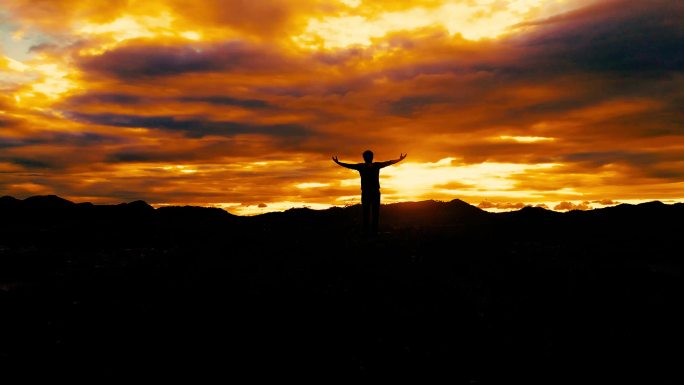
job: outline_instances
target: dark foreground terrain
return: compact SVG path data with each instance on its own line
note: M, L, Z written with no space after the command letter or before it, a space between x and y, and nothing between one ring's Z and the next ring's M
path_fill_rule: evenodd
M548 384L621 383L680 384L684 319L682 315L682 244L684 205L653 203L563 214L531 208L504 214L489 214L460 201L407 203L383 206L382 235L366 239L358 233L359 206L321 211L297 209L254 217L237 217L217 209L181 207L154 209L141 201L109 207L72 203L52 195L25 199L0 198L0 359L3 376L85 377L94 381L110 376L129 381L145 379L250 379L314 379L323 384L336 379L440 378L440 383L473 384L543 383Z

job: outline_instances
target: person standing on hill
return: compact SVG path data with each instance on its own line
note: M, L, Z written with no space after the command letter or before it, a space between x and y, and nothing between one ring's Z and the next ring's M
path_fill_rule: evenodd
M403 160L407 154L401 154L398 159L381 162L373 162L373 151L367 150L362 155L365 162L361 163L352 164L340 162L336 156L332 156L332 160L339 165L351 169L359 171L361 179L361 188L362 192L361 199L363 211L363 225L364 233L368 234L369 226L372 217L371 235L376 235L378 230L379 220L380 196L379 171L380 169L397 163Z

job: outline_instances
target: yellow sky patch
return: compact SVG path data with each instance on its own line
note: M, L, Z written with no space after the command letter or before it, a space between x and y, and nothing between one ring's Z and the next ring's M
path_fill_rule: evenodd
M304 33L293 38L300 45L312 48L342 48L352 46L371 46L374 39L380 38L392 32L412 30L431 27L443 28L453 35L457 34L468 40L496 38L508 32L510 28L516 25L542 9L546 2L539 0L523 0L501 1L478 0L474 2L470 1L446 1L440 6L431 8L421 7L414 7L399 11L378 13L370 15L363 14L363 4L353 2L355 10L347 14L310 19Z

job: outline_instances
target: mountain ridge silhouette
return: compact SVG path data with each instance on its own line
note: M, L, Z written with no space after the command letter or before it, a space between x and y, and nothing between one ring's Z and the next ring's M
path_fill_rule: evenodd
M59 240L59 234L69 232L87 234L98 232L98 237L102 237L105 228L111 233L121 233L124 238L144 240L147 235L164 238L189 233L201 238L206 234L237 233L267 231L269 236L280 236L277 232L290 236L298 236L297 232L320 234L327 232L360 233L361 205L316 210L308 208L293 208L280 212L272 212L251 216L238 216L220 208L196 206L163 206L156 209L142 200L110 205L100 205L87 202L75 203L55 195L31 197L21 200L8 196L0 197L0 213L5 218L0 223L0 230L26 237L34 229L52 229L50 233ZM665 234L675 235L684 214L684 204L678 203L668 205L656 200L634 205L626 204L583 211L558 212L538 207L527 207L514 211L494 213L485 211L458 199L446 202L431 200L385 204L381 211L381 232L396 232L397 236L403 231L422 229L421 231L442 232L481 239L493 232L524 238L538 239L542 237L558 238L564 233L617 239L629 235L636 239L657 238Z
M55 195L36 195L21 199L7 195L0 197L0 209L9 210L23 209L38 210L51 210L81 208L117 208L135 211L170 211L203 213L222 211L230 216L243 218L248 217L257 218L307 212L316 213L343 211L352 211L358 208L360 204L344 207L333 207L325 209L313 209L306 207L295 207L282 211L270 212L244 216L231 213L224 209L210 206L176 205L167 205L155 208L143 200L138 200L114 204L94 204L88 201L76 203ZM623 210L636 207L643 209L656 210L668 207L678 208L684 205L684 203L667 204L657 200L635 204L620 203L618 205L588 210L577 210L559 211L551 210L541 207L526 206L520 209L502 212L488 212L459 199L454 199L450 201L424 200L420 201L411 201L383 204L383 213L390 212L392 217L401 214L411 216L418 212L425 211L434 216L443 216L445 210L452 215L456 214L468 216L487 215L499 215L503 216L516 215L520 216L527 215L542 215L550 213L559 214L584 213Z

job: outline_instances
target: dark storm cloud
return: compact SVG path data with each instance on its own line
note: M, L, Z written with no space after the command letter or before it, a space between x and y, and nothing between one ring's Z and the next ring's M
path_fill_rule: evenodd
M268 137L255 140L251 138L221 137L209 137L202 139L194 139L191 147L172 137L161 145L131 145L118 147L106 155L105 159L106 163L148 163L169 162L173 163L216 162L224 162L227 157L233 160L248 161L253 160L255 154L260 154L259 159L264 161L271 160L280 160L278 152L264 154L264 146L270 146L276 144L285 151L290 148L298 146L302 138L288 139Z
M108 104L131 105L139 104L143 101L143 97L136 95L117 93L88 93L74 96L66 100L66 104L72 105L89 104L97 104L101 103Z
M142 104L161 103L175 102L192 103L204 103L214 105L229 106L233 106L252 109L263 109L274 107L265 100L248 98L245 99L222 95L192 96L186 96L171 98L146 96L121 93L105 93L93 92L73 96L65 100L64 105L71 109L84 105L99 104L107 104L127 106L133 106Z
M6 159L11 163L21 166L26 169L47 169L52 168L55 166L48 162L35 159L19 158Z
M32 53L34 52L37 53L53 51L58 49L60 47L56 44L43 42L45 43L41 43L34 45L31 46L28 51Z
M138 163L175 162L212 161L214 157L222 157L229 154L234 155L240 154L236 150L236 145L228 140L223 140L219 142L201 145L191 149L166 148L157 146L132 146L119 149L106 156L105 161L109 163L127 163L131 162Z
M127 150L125 151L118 151L107 156L107 162L116 163L127 163L131 162L140 163L149 162L170 161L187 160L187 153L171 152L159 152L147 150ZM193 159L197 157L189 157Z
M57 133L45 139L46 143L48 141L60 144L67 144L79 146L86 146L106 144L116 144L125 143L128 139L112 135L105 135L100 133L90 132L79 132L77 133Z
M663 156L657 153L635 152L612 151L608 152L585 152L568 154L563 156L563 161L574 163L582 163L593 167L597 167L612 163L625 163L637 167L643 167L653 165L663 160Z
M298 137L305 136L310 132L308 128L298 124L257 124L229 121L212 121L195 117L184 119L173 116L162 115L158 116L145 116L118 114L94 114L72 113L71 117L75 120L87 123L120 127L144 128L183 132L186 137L193 138L201 138L205 136L232 136L242 134L259 134L280 137Z
M425 107L436 104L446 102L447 100L443 95L416 95L414 96L405 96L389 103L388 109L391 114L403 116L408 116Z
M138 78L171 76L180 74L225 71L260 71L277 69L281 70L287 66L286 61L273 52L264 47L253 46L242 42L237 41L218 44L200 44L180 46L154 45L150 44L125 46L106 52L101 55L89 57L81 57L79 65L85 71L112 76L122 79L134 80Z
M16 129L19 129L25 125L26 119L22 117L20 118L16 118L12 116L3 116L1 112L11 112L14 108L8 103L3 103L2 96L0 96L0 130L1 128L0 134L7 133L11 132Z
M576 71L601 72L619 74L633 73L642 76L662 75L674 70L681 72L684 67L684 19L684 3L679 1L659 0L637 2L621 0L602 3L537 23L539 29L532 36L525 39L523 46L538 51L528 59L530 63L539 63L538 67L553 72Z
M82 147L89 146L95 146L103 144L113 144L124 143L127 139L115 136L89 132L66 133L64 132L36 132L30 137L26 136L17 138L0 137L0 148L15 148L39 145L50 145L57 146L70 145Z
M507 112L511 117L516 116L520 116L521 113L534 115L553 114L586 107L590 106L601 99L602 95L595 98L588 97L580 100L576 99L554 100L528 104L520 108Z
M0 118L0 127L6 127L10 126L13 122L12 120Z
M0 137L0 149L6 148L10 148L14 147L21 146L24 141L24 140L17 139L13 138L8 138Z
M443 58L443 61L433 62L413 63L411 64L393 68L382 73L394 81L403 81L413 79L423 75L436 75L453 73L454 74L464 74L470 72L481 72L485 70L478 67L484 67L487 65L480 65L472 67L467 63L454 63L455 58ZM494 71L491 67L488 71Z
M226 96L192 96L190 97L184 97L178 98L179 101L186 102L195 102L219 105L235 106L240 107L256 109L269 108L273 106L264 100L256 99L243 99Z
M437 41L415 39L410 48L419 59L403 65L396 65L382 72L391 79L397 81L417 78L422 75L454 74L458 75L483 74L493 75L498 82L532 81L570 73L652 76L665 74L669 72L682 72L684 65L684 3L670 0L658 0L639 2L621 0L604 2L557 17L524 24L536 28L530 33L518 35L498 41L472 46L453 41L447 42L433 36ZM439 51L430 45L439 44L451 44L450 52ZM500 52L496 56L490 52Z
M661 179L668 180L680 181L684 179L684 170L682 170L681 165L671 166L673 167L668 167L665 165L660 165L656 168L651 170L645 170L647 171L646 175L650 177Z
M569 173L582 174L600 173L604 170L620 170L619 176L610 176L609 180L631 185L648 180L650 184L656 180L665 183L677 183L684 180L684 170L682 166L684 162L684 156L678 146L669 147L665 144L660 152L632 151L607 151L583 152L564 154L561 158L565 165L553 172L561 176Z
M313 58L318 61L327 65L334 66L343 65L356 60L365 60L373 58L369 53L369 52L358 47L349 48L336 51L317 52L313 54Z

